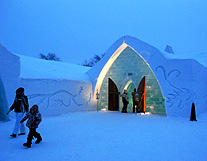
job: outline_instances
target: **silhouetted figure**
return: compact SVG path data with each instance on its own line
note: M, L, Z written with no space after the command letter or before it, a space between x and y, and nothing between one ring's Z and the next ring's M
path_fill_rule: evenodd
M137 91L136 93L136 88L134 88L134 92L132 92L133 106L133 113L135 113L135 107L136 109L137 114L139 111L138 107L139 95Z
M119 96L122 97L123 106L122 111L122 113L127 113L127 106L129 103L128 98L128 94L127 90L124 90L124 93Z
M15 138L17 135L17 134L20 135L25 135L25 127L23 123L20 123L20 120L24 117L25 111L27 114L29 107L28 100L27 96L24 95L24 88L21 87L16 90L16 96L14 102L7 113L7 116L13 109L16 114L16 121L13 132L10 136ZM21 132L18 134L19 130Z
M192 105L191 112L190 121L197 121L196 118L195 105L193 102Z

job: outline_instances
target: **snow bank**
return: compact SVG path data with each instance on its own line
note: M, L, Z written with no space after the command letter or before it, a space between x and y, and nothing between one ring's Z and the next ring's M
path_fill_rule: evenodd
M45 60L31 57L21 55L17 55L20 57L21 67L20 77L26 79L59 79L78 80L90 82L88 77L85 73L91 68L78 65L62 62Z

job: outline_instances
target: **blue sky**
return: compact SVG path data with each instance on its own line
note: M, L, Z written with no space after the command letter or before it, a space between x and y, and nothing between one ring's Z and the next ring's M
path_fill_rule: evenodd
M164 51L166 45L172 45L175 55L207 52L207 0L129 0L125 1L121 0L44 0L0 0L0 43L13 53L31 56L38 57L40 53L46 54L51 52L62 58L62 61L78 64L91 57L95 54L102 54L119 38L125 35L130 35L146 42L158 48L159 50Z

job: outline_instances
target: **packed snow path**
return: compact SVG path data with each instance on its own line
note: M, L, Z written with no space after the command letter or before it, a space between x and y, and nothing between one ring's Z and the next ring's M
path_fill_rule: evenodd
M48 161L54 161L58 160L65 161L104 161L111 160L124 161L128 160L132 161L145 160L150 161L167 160L172 161L176 160L183 161L202 161L206 160L207 144L207 115L205 114L199 117L197 122L192 122L185 118L175 118L163 116L151 115L136 115L131 113L123 114L119 112L85 112L81 113L70 113L65 115L54 117L48 117L44 118L37 131L41 133L43 140L40 144L34 144L34 139L31 149L25 149L22 145L26 141L27 135L18 137L13 139L9 136L12 132L15 120L7 122L0 122L0 140L1 144L0 149L0 160L15 161L27 160Z

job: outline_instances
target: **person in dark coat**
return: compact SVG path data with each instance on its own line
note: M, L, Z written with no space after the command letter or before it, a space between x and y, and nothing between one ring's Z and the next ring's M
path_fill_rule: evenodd
M20 121L24 116L25 112L28 112L29 104L28 105L28 100L27 96L24 95L24 88L21 87L16 90L16 96L14 102L7 113L7 116L13 109L16 114L16 122L14 127L13 132L10 136L12 137L16 137L17 135L17 134L19 135L25 135L25 127L23 123L20 123ZM19 134L18 134L19 131L21 132Z
M127 113L127 107L129 103L128 98L128 94L127 90L124 90L124 93L120 95L122 98L123 105L124 105L122 109L122 113Z
M30 108L30 112L26 114L26 116L19 122L23 123L23 122L28 119L26 126L29 128L29 133L27 138L27 142L22 145L25 146L29 148L31 147L33 137L37 138L38 139L34 142L37 144L41 142L42 141L42 137L41 137L40 133L39 133L35 130L39 127L38 126L42 120L42 118L37 105L33 105L31 109Z
M136 109L137 114L139 111L138 107L139 95L137 91L136 93L136 88L134 88L134 92L132 92L133 106L133 113L135 113L135 107Z

